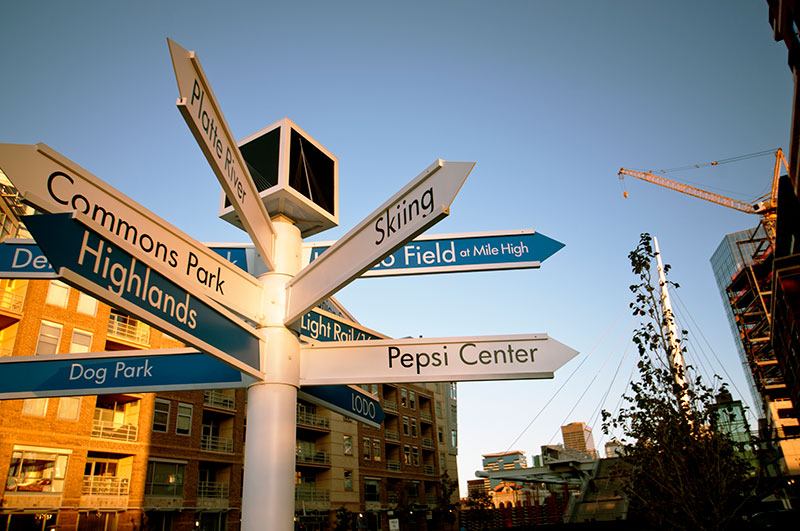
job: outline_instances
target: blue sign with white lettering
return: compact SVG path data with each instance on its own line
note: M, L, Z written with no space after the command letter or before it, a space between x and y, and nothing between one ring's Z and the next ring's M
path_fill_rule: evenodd
M318 310L313 309L302 316L300 334L305 337L313 340L322 341L355 341L381 339L385 339L385 336L379 336L362 327L358 327L355 323L352 324L342 319L338 319L334 316Z
M378 276L439 273L467 271L532 268L538 268L542 262L564 247L564 244L532 230L520 230L504 232L468 233L449 236L423 236L408 243L361 276ZM310 261L314 260L327 249L327 244L311 247Z
M232 388L245 387L255 380L209 355L190 349L175 349L175 352L159 351L133 351L109 353L69 354L49 356L19 356L0 358L0 368L4 377L0 381L0 399L100 394L138 392Z
M386 416L377 399L351 386L337 385L321 385L319 386L303 386L298 391L298 397L313 403L327 408L376 428L378 429Z
M0 277L5 278L58 278L56 273L39 247L33 240L6 240L0 244Z
M234 359L256 370L260 370L258 337L243 325L235 322L112 243L108 241L67 213L26 216L23 221L49 260L65 281L111 304L132 313L153 326L223 360ZM160 243L141 238L139 244L156 246ZM164 251L164 268L173 267Z

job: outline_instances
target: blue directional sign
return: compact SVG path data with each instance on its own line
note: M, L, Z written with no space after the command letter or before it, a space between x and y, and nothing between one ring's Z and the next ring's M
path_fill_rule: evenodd
M351 418L358 420L374 428L379 428L385 417L385 413L382 409L378 400L372 396L354 386L336 385L320 385L318 386L303 386L298 391L298 397L310 402L332 410Z
M356 341L382 339L387 339L387 336L383 335L364 327L359 324L320 309L316 308L311 310L302 316L300 334L304 337L316 341Z
M4 376L0 380L0 399L89 395L97 394L233 388L245 387L256 380L225 363L194 349L184 348L144 351L127 351L40 356L17 356L0 358L0 370Z
M421 236L405 245L363 274L362 277L441 273L471 271L535 268L540 267L541 263L562 248L564 244L532 230L516 230L514 231L467 233L449 235ZM326 243L311 244L309 261L313 261L330 246Z
M9 239L0 243L0 277L5 278L56 278L57 275L42 251L34 241L29 239Z
M157 271L145 265L135 257L103 238L78 220L73 213L26 216L23 221L51 263L64 281L136 316L153 326L195 347L256 376L260 375L259 338L255 333L221 307L216 308L169 280ZM137 242L141 246L156 246L157 242L143 237ZM171 268L168 251L164 250L164 268Z

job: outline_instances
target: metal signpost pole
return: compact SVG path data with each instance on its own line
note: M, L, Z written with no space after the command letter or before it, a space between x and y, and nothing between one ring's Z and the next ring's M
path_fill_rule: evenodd
M289 531L293 528L294 504L297 390L299 386L300 346L298 336L283 324L287 306L285 285L301 269L301 250L302 242L299 229L288 219L281 217L272 220L277 234L274 258L275 270L258 277L264 286L263 323L258 330L262 338L262 368L264 380L248 387L246 449L244 464L244 485L242 495L242 531L279 530Z

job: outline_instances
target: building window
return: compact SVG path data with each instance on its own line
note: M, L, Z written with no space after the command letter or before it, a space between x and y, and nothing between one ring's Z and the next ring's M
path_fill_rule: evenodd
M180 463L153 461L149 461L148 463L145 487L145 495L164 496L182 496L183 490L184 475L185 463Z
M344 490L347 491L351 491L353 490L353 486L352 481L353 474L352 470L345 470L344 473Z
M440 466L442 470L446 470L447 468L446 461L446 457L444 452L440 452Z
M380 480L376 479L365 479L364 485L365 499L366 502L380 502Z
M453 448L457 448L457 430L452 428L451 433L451 445Z
M443 413L442 402L440 401L436 401L436 412L437 418L443 418Z
M407 416L403 416L402 420L403 426L403 434L406 436L410 435L409 434L409 419Z
M57 353L62 327L60 324L42 321L40 328L39 336L35 354L40 355L56 354Z
M410 446L408 445L404 445L404 464L409 465L411 462L411 453Z
M191 429L193 406L190 404L182 403L178 403L178 407L176 419L176 434L183 435L190 435Z
M59 399L59 406L57 414L58 418L64 420L77 421L79 417L81 401L81 397L63 397Z
M44 417L46 414L48 399L46 398L34 398L32 399L26 399L23 401L22 414L27 415Z
M419 458L419 449L417 446L413 446L412 449L412 460L413 466L419 466L420 463Z
M436 393L441 393L441 388L440 383L436 382L438 383L433 384L435 385L435 389Z
M451 404L450 409L450 419L452 422L456 422L457 418L457 406Z
M363 459L368 460L372 459L371 458L371 448L370 439L364 436L363 441Z
M456 382L451 382L450 385L450 395L451 399L456 400L457 398Z
M352 436L345 434L343 437L343 451L344 455L353 455Z
M92 339L92 335L91 333L75 329L73 331L69 353L83 353L90 352Z
M413 410L417 409L416 408L416 394L414 391L410 391L409 394L409 408Z
M377 462L381 461L382 454L381 447L381 441L378 439L373 439L373 460Z
M16 449L12 452L5 490L13 492L38 492L55 493L63 491L69 451L57 451L41 449L41 451Z
M159 432L167 432L169 419L170 404L170 400L160 399L157 398L155 401L153 417L153 423L152 430Z
M415 481L407 483L408 503L419 503L419 482Z
M46 304L54 305L59 307L66 308L69 294L69 286L60 280L51 280L48 287L48 291L46 297Z
M417 437L418 435L418 428L417 419L415 418L411 418L410 420L411 436L413 437Z
M444 434L443 429L442 427L438 427L438 440L439 444L444 444Z
M408 407L408 393L407 389L401 389L401 406L404 407Z
M93 297L89 295L79 291L79 296L78 300L77 311L80 313L86 314L94 316L96 313L98 305L98 301Z

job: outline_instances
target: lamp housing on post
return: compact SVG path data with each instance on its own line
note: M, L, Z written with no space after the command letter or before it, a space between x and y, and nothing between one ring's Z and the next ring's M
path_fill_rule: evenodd
M288 118L284 118L239 141L238 146L266 209L271 217L281 214L292 220L300 230L303 238L337 226L339 222L338 195L338 159L314 139ZM244 228L226 195L222 191L219 217L238 227Z

